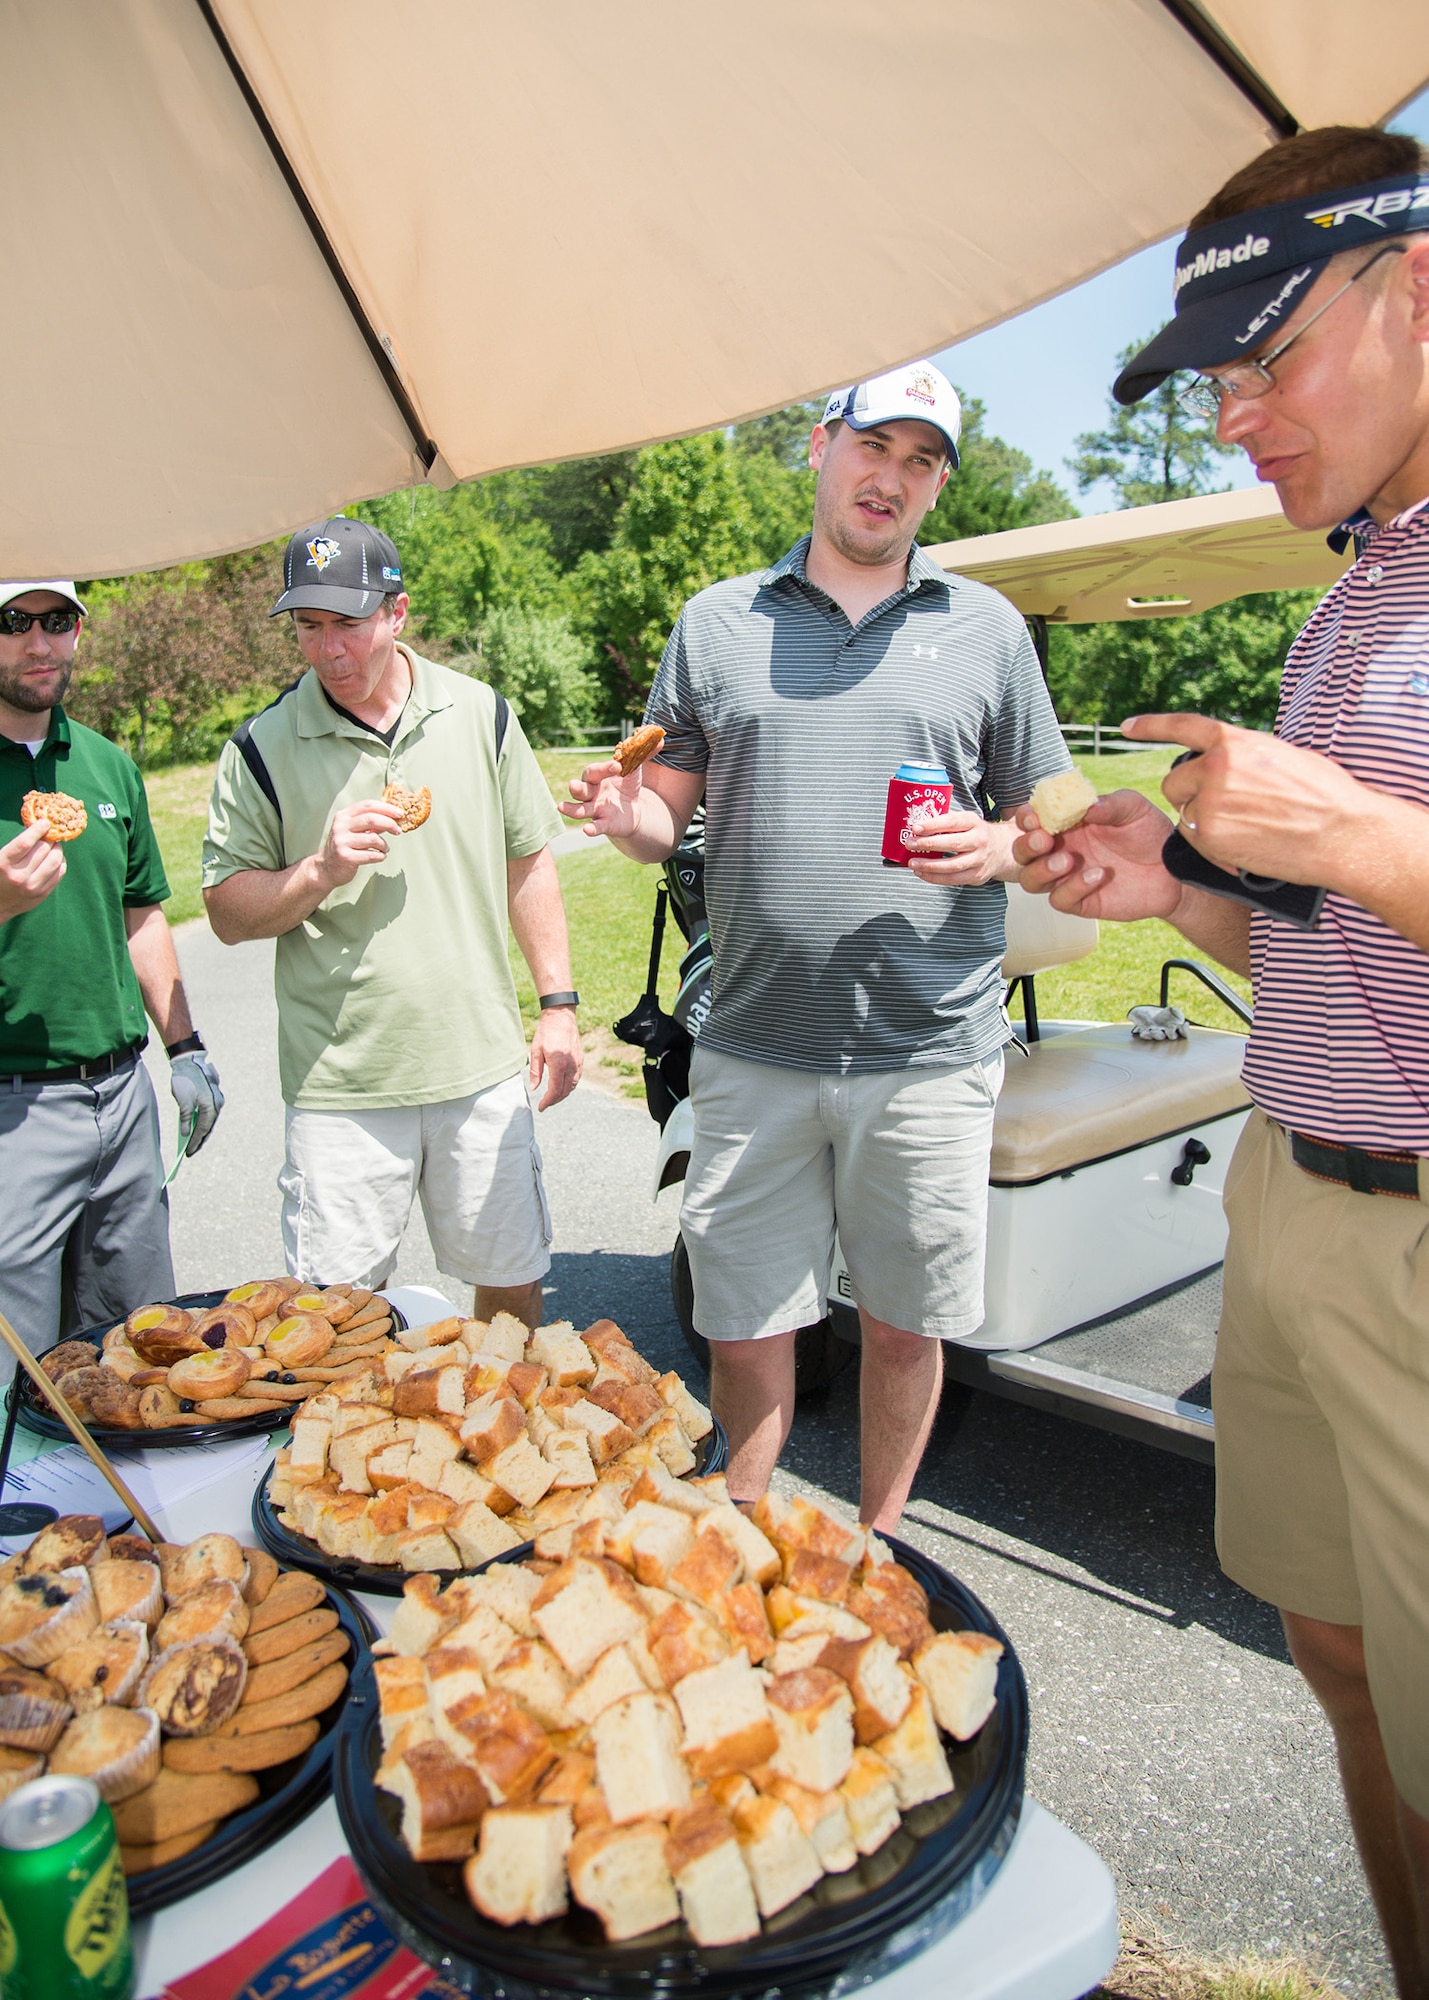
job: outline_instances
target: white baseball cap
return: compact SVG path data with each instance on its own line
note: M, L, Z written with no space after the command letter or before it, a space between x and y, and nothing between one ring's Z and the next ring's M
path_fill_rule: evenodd
M929 424L943 435L952 469L959 467L958 441L961 427L961 405L956 392L941 371L929 361L917 361L829 395L822 420L825 425L837 419L860 431L897 421L916 420Z
M75 582L71 580L24 580L0 582L0 609L5 608L21 596L34 592L44 591L59 595L67 599L82 616L88 615L87 608L78 596Z

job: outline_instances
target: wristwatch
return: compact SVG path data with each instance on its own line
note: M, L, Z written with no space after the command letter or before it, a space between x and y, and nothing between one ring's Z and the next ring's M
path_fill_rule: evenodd
M539 1006L542 1011L559 1008L576 1008L579 1003L579 994L574 991L564 991L539 995Z

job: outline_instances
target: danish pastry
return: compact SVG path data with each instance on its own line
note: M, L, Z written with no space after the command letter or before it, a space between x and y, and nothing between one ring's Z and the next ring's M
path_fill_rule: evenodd
M214 1349L203 1348L175 1363L169 1370L168 1387L173 1394L182 1400L201 1401L235 1396L247 1382L252 1366L240 1348L225 1346Z
M665 740L665 731L658 725L648 724L639 728L615 747L612 756L620 764L622 776L628 777L646 761L660 750Z
M60 844L75 840L87 827L87 812L82 802L66 794L32 791L23 796L21 807L22 826L28 827L43 819L47 824L45 839L48 844Z
M394 784L388 784L382 794L382 800L395 808L399 816L398 832L407 833L421 826L430 815L432 801L429 787L423 786L414 793Z

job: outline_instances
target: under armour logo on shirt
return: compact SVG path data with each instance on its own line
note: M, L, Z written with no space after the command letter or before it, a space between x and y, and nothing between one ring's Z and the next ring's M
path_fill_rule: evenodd
M912 649L914 657L918 659L935 659L939 656L937 646L919 644L914 644Z

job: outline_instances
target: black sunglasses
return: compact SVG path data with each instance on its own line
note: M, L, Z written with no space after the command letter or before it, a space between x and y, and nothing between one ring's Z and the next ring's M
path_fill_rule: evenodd
M45 633L55 635L70 632L78 623L81 615L75 608L56 608L37 613L12 607L0 608L0 632L7 636L18 636L26 634L34 623L38 623Z

